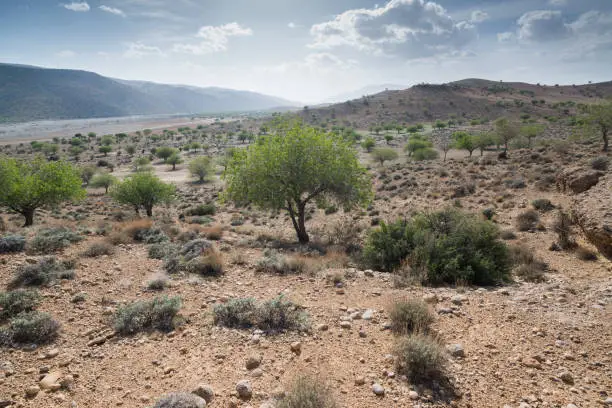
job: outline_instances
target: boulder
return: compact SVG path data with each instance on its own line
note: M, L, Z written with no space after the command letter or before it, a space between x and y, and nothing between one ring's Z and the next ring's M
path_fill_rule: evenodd
M562 171L556 178L556 186L558 191L573 194L579 194L588 190L597 184L599 180L605 173L599 171L577 167Z
M582 231L589 242L595 246L602 255L609 259L612 259L612 176L609 175L602 178L596 186L585 192L576 196L573 201L571 209L572 218Z

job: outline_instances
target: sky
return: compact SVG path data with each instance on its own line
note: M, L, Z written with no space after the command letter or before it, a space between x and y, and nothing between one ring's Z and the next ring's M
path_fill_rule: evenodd
M256 91L303 103L314 103L370 85L389 83L408 86L423 82L440 83L474 77L497 80L552 84L574 84L612 80L612 0L391 0L387 2L366 0L96 0L59 2L54 0L0 0L0 62L86 70L116 78L202 86L213 86Z

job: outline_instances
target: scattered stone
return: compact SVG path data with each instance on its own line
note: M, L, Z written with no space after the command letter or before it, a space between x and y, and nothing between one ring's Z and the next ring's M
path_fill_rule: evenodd
M59 349L55 348L50 350L45 354L45 358L49 359L52 358L56 357L59 353Z
M317 331L327 331L329 328L330 327L326 324L321 324L317 326Z
M215 395L213 388L210 385L206 384L199 384L196 388L192 393L202 398L208 403L210 403L213 399Z
M456 295L451 298L451 302L456 305L461 306L467 299L465 296L461 295Z
M48 374L40 381L40 385L41 389L55 391L60 389L62 384L58 383L62 376L61 372L55 371Z
M423 298L424 301L429 304L435 304L438 302L438 298L436 294L426 294Z
M251 384L249 380L240 380L236 385L236 390L238 394L238 396L242 399L250 399L252 396L252 388Z
M298 341L296 342L291 343L290 348L292 352L298 355L301 354L302 347L302 343Z
M457 357L461 358L465 357L465 352L462 345L460 344L452 344L446 347L449 353L452 357Z
M563 382L567 384L572 385L574 384L574 379L571 373L567 372L562 372L559 376L559 377Z
M347 321L343 321L340 323L340 327L344 329L350 329L351 327L351 323Z
M365 377L361 376L359 376L355 378L355 382L354 380L356 386L361 386L365 384Z
M262 360L262 356L250 356L247 360L245 365L247 370L253 370L257 368L261 365Z
M37 386L30 386L26 388L25 393L26 398L31 399L37 396L41 389Z
M385 394L385 390L383 386L377 383L375 383L374 385L373 383L372 389L373 393L378 396L384 396Z
M361 319L365 320L369 320L368 321L372 319L375 312L373 309L366 309L361 315Z
M416 391L410 390L412 391L409 391L408 395L411 400L417 400L419 399L419 395Z

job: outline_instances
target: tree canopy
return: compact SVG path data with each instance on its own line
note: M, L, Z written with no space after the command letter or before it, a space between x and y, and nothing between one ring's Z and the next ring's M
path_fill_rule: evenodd
M609 133L612 128L612 101L607 101L609 102L587 105L582 108L584 115L584 121L587 131L600 133L603 141L603 152L608 151L609 147Z
M199 178L199 182L204 182L206 178L213 173L213 169L211 159L207 156L200 156L190 162L188 166L189 171L191 175Z
M47 162L44 158L38 157L30 161L21 161L10 158L0 158L0 204L5 206L25 217L25 226L33 225L35 210L46 205L56 205L64 201L80 199L85 196L85 190L81 188L82 182L79 170L67 162L61 161Z
M125 179L124 181L113 186L111 190L111 196L118 202L124 204L132 205L138 213L141 207L145 209L147 216L151 217L153 207L160 204L167 203L173 200L175 193L175 186L171 184L166 184L153 174L147 172L137 173Z
M299 241L304 244L310 240L305 227L306 206L315 201L319 203L331 200L343 206L347 209L355 205L368 203L372 196L372 183L370 177L358 161L357 152L342 137L298 123L293 123L284 126L274 134L260 137L257 143L245 149L240 149L235 152L224 174L227 185L222 197L238 204L252 203L264 209L285 209L289 213Z

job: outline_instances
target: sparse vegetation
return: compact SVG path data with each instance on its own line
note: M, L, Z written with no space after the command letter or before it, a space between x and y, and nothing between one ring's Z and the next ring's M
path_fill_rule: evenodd
M426 383L430 381L440 380L442 378L445 364L445 355L443 350L439 343L431 337L421 334L413 334L399 339L395 347L395 353L398 357L397 362L397 369L398 373L405 375L414 383Z
M6 346L16 346L30 344L34 344L41 345L49 343L55 340L59 332L60 324L47 313L35 311L22 313L11 319L7 326L0 328L0 343Z
M519 231L526 231L535 230L536 226L539 221L539 214L534 210L527 210L518 215L516 219L516 226Z
M105 255L111 255L115 252L115 248L110 244L106 242L101 241L95 242L89 245L89 246L82 254L83 256L88 257L97 257Z
M144 331L152 330L169 331L175 327L176 323L176 316L181 307L181 301L180 297L167 297L156 297L151 300L137 301L127 305L119 307L113 318L113 328L119 333L125 335L129 335Z
M202 398L194 394L181 392L183 393L171 393L163 397L156 402L153 408L206 408L206 401Z
M41 297L37 291L33 290L18 289L12 291L0 293L0 320L14 317L24 312L30 312L34 310L40 302Z
M393 303L390 308L389 313L389 317L391 322L393 333L402 335L416 333L427 333L433 321L433 317L426 303L419 300L401 300Z
M117 202L131 206L138 212L141 207L145 210L147 216L151 217L153 214L153 207L157 205L168 203L174 199L175 189L173 185L164 183L157 177L149 173L144 172L132 175L124 181L115 185L111 190L111 195Z
M28 243L27 248L28 252L39 254L50 254L61 250L69 246L74 243L80 242L82 238L79 234L66 228L50 228L39 230L35 237Z
M21 252L25 250L26 241L24 236L19 235L7 235L0 238L0 254Z
M338 406L334 398L331 388L324 383L319 379L303 375L299 375L292 383L287 393L277 404L277 408L335 408Z
M41 258L36 264L26 264L17 268L14 277L8 286L12 288L28 286L46 286L58 279L72 279L74 272L67 269L63 263L57 261L55 257Z

